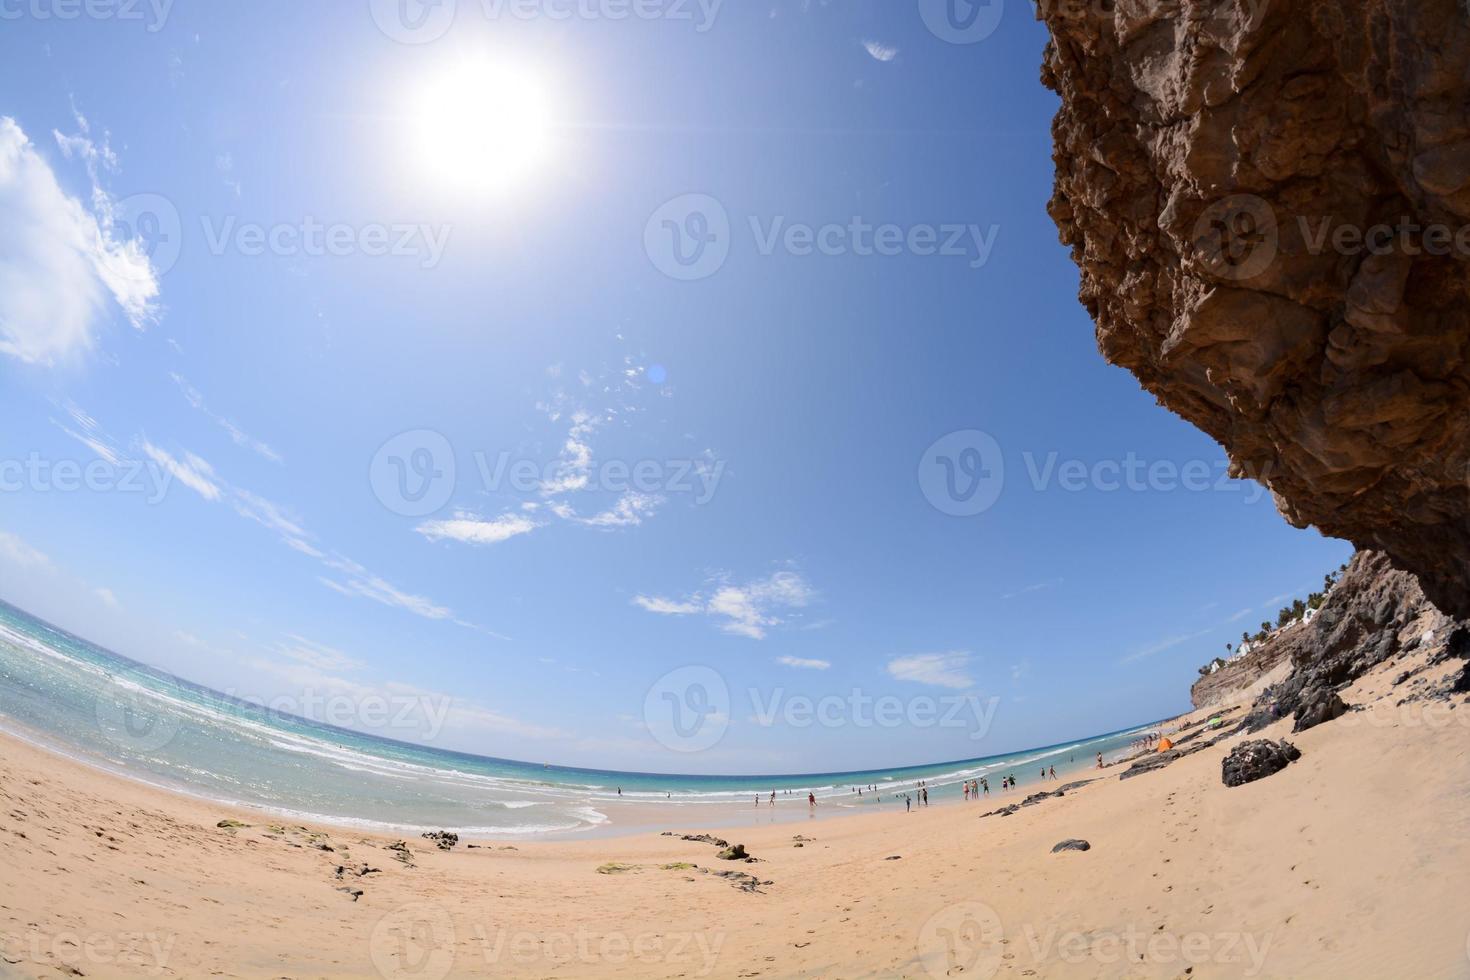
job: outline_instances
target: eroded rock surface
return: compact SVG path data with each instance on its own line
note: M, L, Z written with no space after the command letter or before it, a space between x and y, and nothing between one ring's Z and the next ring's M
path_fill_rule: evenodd
M1470 617L1470 368L1470 18L1460 0L1041 0L1040 14L1052 32L1041 77L1063 100L1054 127L1057 178L1050 210L1081 271L1080 297L1096 321L1098 345L1109 361L1128 368L1164 404L1223 443L1237 472L1267 483L1286 519L1388 554L1397 566L1416 572L1430 598L1445 612Z
M1394 568L1383 554L1368 552L1356 554L1312 621L1278 631L1266 643L1279 645L1293 667L1289 677L1264 691L1242 726L1247 731L1259 730L1279 718L1293 717L1295 733L1336 718L1347 710L1337 693L1375 667L1399 655L1420 650L1442 657L1470 656L1470 633L1465 622L1448 618L1429 602L1414 575Z

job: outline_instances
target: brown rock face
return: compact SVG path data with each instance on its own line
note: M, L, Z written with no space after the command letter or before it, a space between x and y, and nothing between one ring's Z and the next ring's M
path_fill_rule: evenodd
M1128 369L1164 404L1223 443L1237 472L1266 482L1287 520L1382 551L1419 577L1430 598L1447 613L1470 616L1470 110L1470 17L1460 0L1038 0L1051 33L1042 80L1062 97L1054 128L1057 178L1050 210L1081 271L1080 298L1094 317L1103 356Z

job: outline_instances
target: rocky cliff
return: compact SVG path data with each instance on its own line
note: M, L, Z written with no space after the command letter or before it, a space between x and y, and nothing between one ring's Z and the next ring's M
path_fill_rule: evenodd
M1285 679L1291 670L1290 655L1291 644L1285 641L1285 634L1307 628L1307 624L1298 622L1286 627L1263 642L1254 645L1247 654L1231 660L1217 670L1204 674L1191 687L1191 701L1195 708L1229 705L1252 699L1266 687Z
M1081 271L1080 297L1095 319L1099 347L1108 360L1127 368L1164 404L1223 443L1237 472L1265 482L1288 520L1387 554L1398 567L1414 571L1441 610L1470 616L1470 177L1470 15L1457 0L1040 0L1040 14L1052 32L1041 76L1062 98L1054 125L1056 182L1050 210Z

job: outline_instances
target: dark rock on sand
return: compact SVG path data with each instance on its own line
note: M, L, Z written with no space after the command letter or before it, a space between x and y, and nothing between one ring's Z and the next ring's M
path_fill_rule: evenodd
M1049 798L1060 797L1066 795L1062 789L1055 791L1044 791L1030 795L1022 801L1022 806L1030 806Z
M391 851L398 860L406 865L412 865L412 853L406 842L401 840L385 846L384 849Z
M1091 849L1091 845L1088 841L1079 839L1069 839L1060 842L1053 847L1051 853L1058 853L1066 851L1087 851Z
M444 831L436 831L432 832L425 832L421 836L436 843L437 847L441 850L448 851L453 849L459 842L459 836L455 833Z
M1012 804L983 814L982 813L981 818L998 815L1003 816L1008 816L1020 810L1020 804Z
M736 844L720 851L716 856L720 859L725 860L747 860L751 857L747 852L744 844Z
M354 902L358 901L364 893L364 890L343 886L335 889L350 896Z
M772 881L759 879L755 876L744 872L732 871L716 871L705 869L700 869L702 872L729 880L742 891L749 893L759 893L759 887L765 885L772 885Z
M724 848L730 846L726 840L706 834L693 835L687 834L678 835L673 832L663 832L660 836L666 836L677 837L682 840L709 844L717 847Z
M1295 746L1284 740L1277 742L1261 739L1244 742L1236 746L1222 762L1222 778L1225 786L1238 786L1260 779L1278 772L1301 757L1301 753Z

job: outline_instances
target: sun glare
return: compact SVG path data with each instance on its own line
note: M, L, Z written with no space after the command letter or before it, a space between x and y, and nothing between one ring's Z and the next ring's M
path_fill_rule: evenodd
M424 84L410 110L415 130L414 147L427 178L457 191L497 196L523 186L549 158L553 140L551 108L545 84L535 72L519 65L486 59L460 63Z

